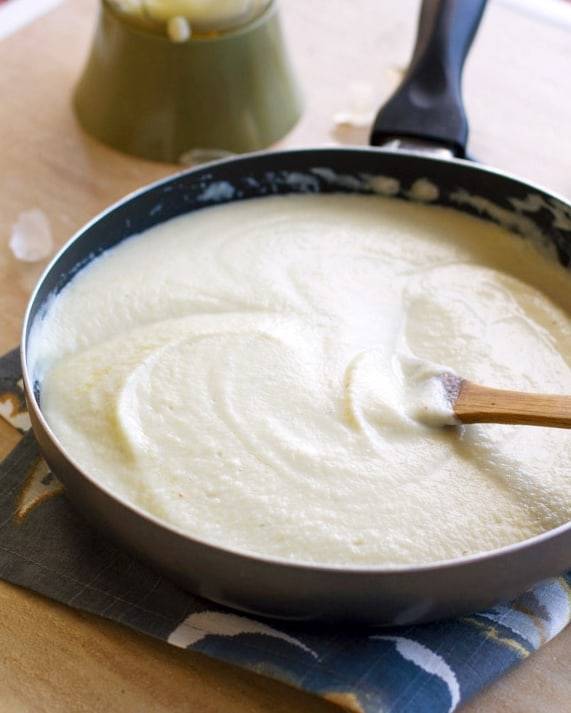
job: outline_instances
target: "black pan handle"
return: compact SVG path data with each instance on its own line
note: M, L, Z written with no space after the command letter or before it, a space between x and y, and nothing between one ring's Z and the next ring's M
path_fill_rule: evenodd
M487 0L423 0L414 52L410 65L402 83L378 114L373 125L370 144L378 146L393 138L410 137L428 141L451 149L456 156L465 156L468 133L468 124L463 104L461 85L462 72L465 60L480 22Z

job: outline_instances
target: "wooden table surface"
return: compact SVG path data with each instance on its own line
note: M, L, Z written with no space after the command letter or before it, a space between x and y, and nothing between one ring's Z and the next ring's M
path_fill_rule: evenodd
M70 110L70 94L88 49L96 10L96 0L68 0L58 8L0 43L0 350L17 345L24 306L42 266L18 263L7 248L10 229L21 211L39 207L48 215L58 246L86 220L131 189L175 171L175 167L136 160L106 148L81 132ZM336 706L280 684L193 653L181 651L92 616L81 614L5 583L0 583L0 712L23 713L42 711L158 711L202 713L321 712L340 710ZM515 10L513 0L492 1L466 70L465 93L472 129L471 152L482 161L529 178L567 196L571 195L571 94L571 28ZM333 132L333 113L347 108L352 84L360 80L371 84L380 103L394 87L411 51L419 0L351 0L281 0L288 39L307 99L305 117L282 145L288 146L365 141L366 131ZM571 628L467 706L466 711L534 713L540 709L554 713L571 710ZM16 442L16 433L0 422L0 457Z

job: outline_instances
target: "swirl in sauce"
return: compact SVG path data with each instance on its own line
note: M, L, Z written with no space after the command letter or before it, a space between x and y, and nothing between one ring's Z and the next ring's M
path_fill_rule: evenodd
M301 561L342 564L416 564L452 558L513 543L561 524L571 518L570 433L555 429L495 426L435 429L415 418L409 396L409 375L423 365L443 364L471 380L496 387L565 393L571 391L571 295L569 274L526 242L496 226L447 209L376 197L338 195L264 198L207 209L167 222L124 242L91 263L53 301L44 318L34 325L30 352L41 380L42 409L53 431L76 462L124 498L192 534L221 545Z

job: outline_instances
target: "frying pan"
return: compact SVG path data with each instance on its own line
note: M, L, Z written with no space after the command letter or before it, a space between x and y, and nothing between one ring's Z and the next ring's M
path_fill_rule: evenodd
M90 222L73 237L48 266L32 296L25 318L21 351L25 388L33 429L48 464L64 484L68 497L96 526L188 590L228 606L259 615L302 621L349 620L370 625L405 624L469 612L517 595L538 580L571 568L571 523L525 541L487 553L417 567L319 566L248 554L203 541L161 521L115 495L69 458L42 416L40 390L28 365L29 334L34 318L41 314L49 297L61 290L83 266L96 256L130 236L176 216L213 205L274 194L309 193L385 193L401 200L425 200L504 224L518 233L540 233L553 245L560 262L568 267L571 255L571 205L548 191L499 171L474 164L464 158L468 128L462 104L460 84L463 64L483 11L486 0L425 0L421 12L416 48L405 81L375 119L370 148L326 148L252 154L211 164L162 180L123 199ZM409 150L394 150L395 145L409 145ZM393 149L378 148L389 141Z

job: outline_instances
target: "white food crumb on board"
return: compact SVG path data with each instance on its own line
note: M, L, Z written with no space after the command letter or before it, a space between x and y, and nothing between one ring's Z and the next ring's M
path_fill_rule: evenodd
M9 241L9 246L16 259L26 262L37 262L45 259L52 253L54 246L50 225L46 214L41 209L31 209L20 213L16 222L13 224Z
M176 16L169 19L167 23L167 33L169 38L172 42L179 43L185 42L191 37L191 26L186 17L180 16Z
M348 94L347 108L336 113L333 118L334 122L337 126L350 126L358 128L368 126L373 121L376 109L375 94L375 88L371 83L362 81L354 82L349 85Z

